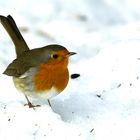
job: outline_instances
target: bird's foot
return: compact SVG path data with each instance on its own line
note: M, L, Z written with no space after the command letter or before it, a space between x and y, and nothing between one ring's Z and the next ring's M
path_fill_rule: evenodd
M34 105L30 102L26 103L28 104L24 104L24 106L28 106L30 108L40 107L42 105Z

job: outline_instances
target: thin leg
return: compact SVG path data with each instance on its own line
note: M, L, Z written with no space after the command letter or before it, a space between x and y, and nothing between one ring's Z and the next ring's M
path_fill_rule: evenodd
M25 104L25 106L28 105L30 107L28 108L40 107L40 105L33 105L29 100L27 96L25 94L26 101L27 99L27 104Z
M48 98L48 103L51 108L52 108L51 104L49 99Z

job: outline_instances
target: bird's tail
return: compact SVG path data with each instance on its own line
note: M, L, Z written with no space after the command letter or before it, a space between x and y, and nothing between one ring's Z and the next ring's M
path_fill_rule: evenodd
M7 17L0 15L0 20L3 26L8 33L12 40L15 46L16 54L18 58L23 52L24 52L28 50L29 50L29 48L26 43L17 26L13 18L9 15Z

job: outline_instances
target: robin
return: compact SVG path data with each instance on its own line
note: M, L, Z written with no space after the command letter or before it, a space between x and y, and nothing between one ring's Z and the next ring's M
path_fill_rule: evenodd
M51 106L50 101L51 98L57 95L63 91L66 87L68 83L69 79L69 72L67 67L68 63L68 60L70 56L76 54L75 52L70 52L64 47L60 45L54 44L46 46L41 48L37 48L30 50L24 39L21 34L13 18L9 15L7 17L3 16L0 15L0 20L5 29L8 33L14 43L17 57L16 58L12 63L10 63L4 72L4 74L8 75L13 77L13 81L15 85L16 88L24 94L27 101L27 104L30 108L35 107L40 105L34 105L29 101L28 96L30 97L41 98L47 99L50 106Z

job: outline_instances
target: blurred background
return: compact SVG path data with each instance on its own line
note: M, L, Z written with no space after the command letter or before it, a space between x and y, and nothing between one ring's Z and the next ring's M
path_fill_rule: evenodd
M81 52L80 53L83 59L94 56L98 53L99 49L103 45L102 43L110 40L113 41L120 38L118 37L123 33L115 29L123 30L123 32L127 32L130 27L129 25L134 28L138 31L140 30L139 22L140 18L140 0L39 0L41 1L27 0L22 1L14 0L0 0L0 14L6 16L10 14L14 18L26 41L30 48L40 47L52 43L58 43L65 46L70 50ZM1 31L0 40L0 63L6 65L15 57L14 47L10 39L5 31L1 25L0 28L0 33ZM126 39L125 36L127 36L127 40L129 38L125 33L122 39ZM129 36L131 33L133 30L129 30ZM133 38L131 35L131 39ZM134 27L137 26L137 28Z

